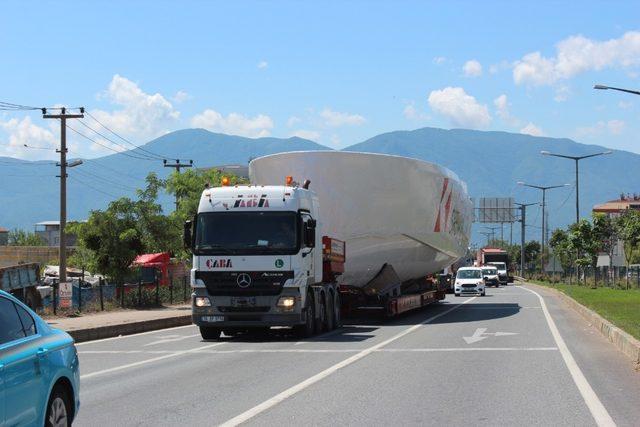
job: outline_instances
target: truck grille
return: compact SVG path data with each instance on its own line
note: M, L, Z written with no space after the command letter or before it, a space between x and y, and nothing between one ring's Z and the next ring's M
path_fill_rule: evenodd
M268 296L279 295L286 280L291 279L295 276L292 271L260 271L238 272L221 272L217 271L213 272L196 271L196 279L201 279L204 283L209 294L213 296Z

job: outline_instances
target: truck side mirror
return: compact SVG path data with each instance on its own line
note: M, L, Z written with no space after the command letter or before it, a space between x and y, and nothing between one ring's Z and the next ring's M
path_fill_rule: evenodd
M184 249L189 250L191 250L192 246L192 226L193 222L191 220L187 220L184 224L183 233L183 243Z
M315 240L316 220L310 219L304 224L304 243L306 247L313 248L315 247Z

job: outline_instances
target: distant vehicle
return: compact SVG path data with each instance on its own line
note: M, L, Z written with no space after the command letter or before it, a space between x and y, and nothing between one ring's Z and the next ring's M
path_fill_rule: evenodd
M500 248L494 248L486 247L478 250L477 255L477 266L493 265L497 267L500 284L507 286L509 282L513 282L513 278L509 274L509 268L510 262L508 254L506 251Z
M18 298L32 308L36 308L40 307L42 302L40 293L38 291L38 285L40 285L40 266L36 263L26 263L0 268L0 291L8 292Z
M497 267L493 266L482 266L482 274L485 282L485 286L492 286L499 287L500 282L499 281L498 271Z
M482 272L482 268L476 267L461 267L457 272L455 282L455 296L468 295L470 294L475 295L485 296L485 283Z
M72 338L65 332L52 328L25 305L8 293L0 290L0 404L0 425L49 426L70 426L77 413L79 406L79 368L77 352Z

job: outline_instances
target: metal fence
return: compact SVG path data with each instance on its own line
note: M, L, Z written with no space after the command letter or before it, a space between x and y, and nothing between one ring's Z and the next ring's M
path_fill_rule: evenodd
M541 279L569 284L584 285L589 285L595 287L607 287L621 289L640 289L640 266L633 266L629 268L622 266L615 266L610 268L606 266L600 267L579 267L581 268L572 267L561 273L549 273L543 274L535 270L528 270L524 273L526 278Z
M140 280L136 283L114 284L102 279L94 286L80 280L72 280L72 291L70 301L60 301L59 292L59 284L54 282L51 288L51 292L43 296L41 312L45 314L54 314L84 312L92 312L110 310L118 308L138 308L159 307L165 304L172 305L189 301L191 293L189 284L189 280L187 276L170 278L168 284L163 285L156 279L151 283Z

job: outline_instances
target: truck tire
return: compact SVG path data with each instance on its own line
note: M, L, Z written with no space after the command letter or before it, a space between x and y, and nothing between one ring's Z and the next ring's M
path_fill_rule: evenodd
M341 302L341 298L339 293L337 293L334 298L334 326L336 329L342 327L342 316L341 318L342 313Z
M42 301L41 296L37 289L34 287L30 287L25 290L25 302L31 309L36 310L42 307Z
M312 294L310 292L307 296L305 311L305 324L301 325L295 325L294 330L295 335L299 338L308 338L314 335L315 331L315 305Z
M319 334L327 330L327 312L328 312L326 299L326 295L321 294L319 302L318 316L315 323L315 334Z
M327 306L326 323L326 330L331 331L335 329L335 299L332 293L330 291L327 298L327 303L326 308Z
M220 328L210 327L201 326L199 327L200 333L201 335L204 340L219 340L221 332Z

